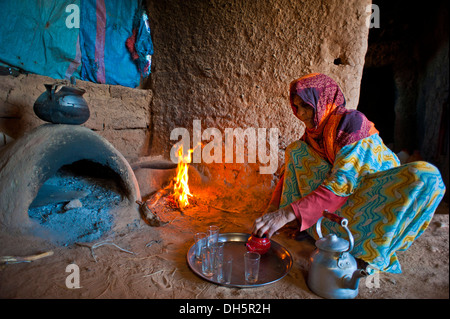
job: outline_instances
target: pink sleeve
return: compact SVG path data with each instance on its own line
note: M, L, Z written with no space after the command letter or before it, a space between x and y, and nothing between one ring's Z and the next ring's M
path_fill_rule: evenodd
M291 206L298 220L301 224L300 231L307 229L315 224L322 214L325 209L332 213L333 213L345 204L347 197L336 196L333 192L320 185L317 189L298 201L291 203Z

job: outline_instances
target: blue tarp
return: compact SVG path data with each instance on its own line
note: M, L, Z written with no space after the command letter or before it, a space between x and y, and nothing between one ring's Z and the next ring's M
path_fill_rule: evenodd
M16 1L0 0L0 20L2 25L0 29L0 60L4 63L31 73L41 74L61 79L65 77L66 71L76 55L76 46L79 30L75 28L70 29L66 27L66 14L65 10L67 3L55 0L49 1L42 0L38 1ZM79 5L80 0L69 1Z
M71 0L67 1L53 0L15 1L0 0L0 20L2 24L0 31L0 62L27 72L49 76L58 79L67 79L71 76L97 83L116 84L131 87L139 86L141 77L149 74L153 46L145 12L139 0ZM131 37L132 48L127 48L126 41ZM79 25L75 22L79 16ZM129 52L133 47L135 52Z

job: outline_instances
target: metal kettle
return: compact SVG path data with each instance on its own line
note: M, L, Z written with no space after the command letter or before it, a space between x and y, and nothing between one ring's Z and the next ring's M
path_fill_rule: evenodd
M358 293L359 279L369 274L363 269L357 269L357 263L354 257L350 254L354 245L354 239L349 229L347 228L348 220L325 210L322 217L318 221L316 225L316 230L319 237L315 244L317 248L311 255L311 263L308 275L307 282L308 287L316 294L322 297L330 299L351 299L356 297ZM321 223L324 217L341 225L346 231L348 235L349 241L339 237L335 234L330 234L324 237L321 231Z
M33 108L36 115L41 119L45 121L57 124L66 124L79 125L84 123L89 119L90 115L88 104L82 96L86 90L72 86L65 85L58 82L54 84L44 84L46 91L41 94L35 102Z

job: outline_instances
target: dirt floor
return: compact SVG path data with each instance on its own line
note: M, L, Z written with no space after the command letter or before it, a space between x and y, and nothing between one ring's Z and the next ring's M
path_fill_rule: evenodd
M249 232L254 219L260 215L259 208L236 204L245 202L230 196L229 201L222 199L218 202L200 203L181 212L169 209L160 213L161 219L170 222L162 227L151 227L135 216L118 211L116 216L117 228L105 237L90 243L79 243L68 246L57 246L41 239L30 236L13 237L4 233L0 237L1 246L0 256L12 255L17 256L32 255L52 250L53 255L27 263L6 264L0 265L0 298L90 298L215 299L314 299L320 298L309 290L305 281L308 268L308 257L315 248L312 241L298 241L294 239L295 231L294 227L285 227L272 239L287 248L293 257L293 265L289 273L282 279L269 285L255 288L230 288L207 282L191 271L186 260L186 255L193 242L193 234L213 224L221 226L221 232ZM443 201L429 227L408 251L399 253L403 274L391 274L383 273L369 281L363 278L360 282L358 299L449 299L449 207ZM78 265L80 288L68 289L67 285L75 284L73 270L65 268L72 264ZM110 244L93 246L106 241Z

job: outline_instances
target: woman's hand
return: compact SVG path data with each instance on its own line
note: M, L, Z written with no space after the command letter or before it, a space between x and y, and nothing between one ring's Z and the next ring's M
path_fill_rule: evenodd
M256 236L262 237L265 233L269 239L275 232L288 223L294 221L296 217L292 208L289 204L287 206L283 208L273 212L265 214L259 218L255 220L252 230L253 234L258 235Z

